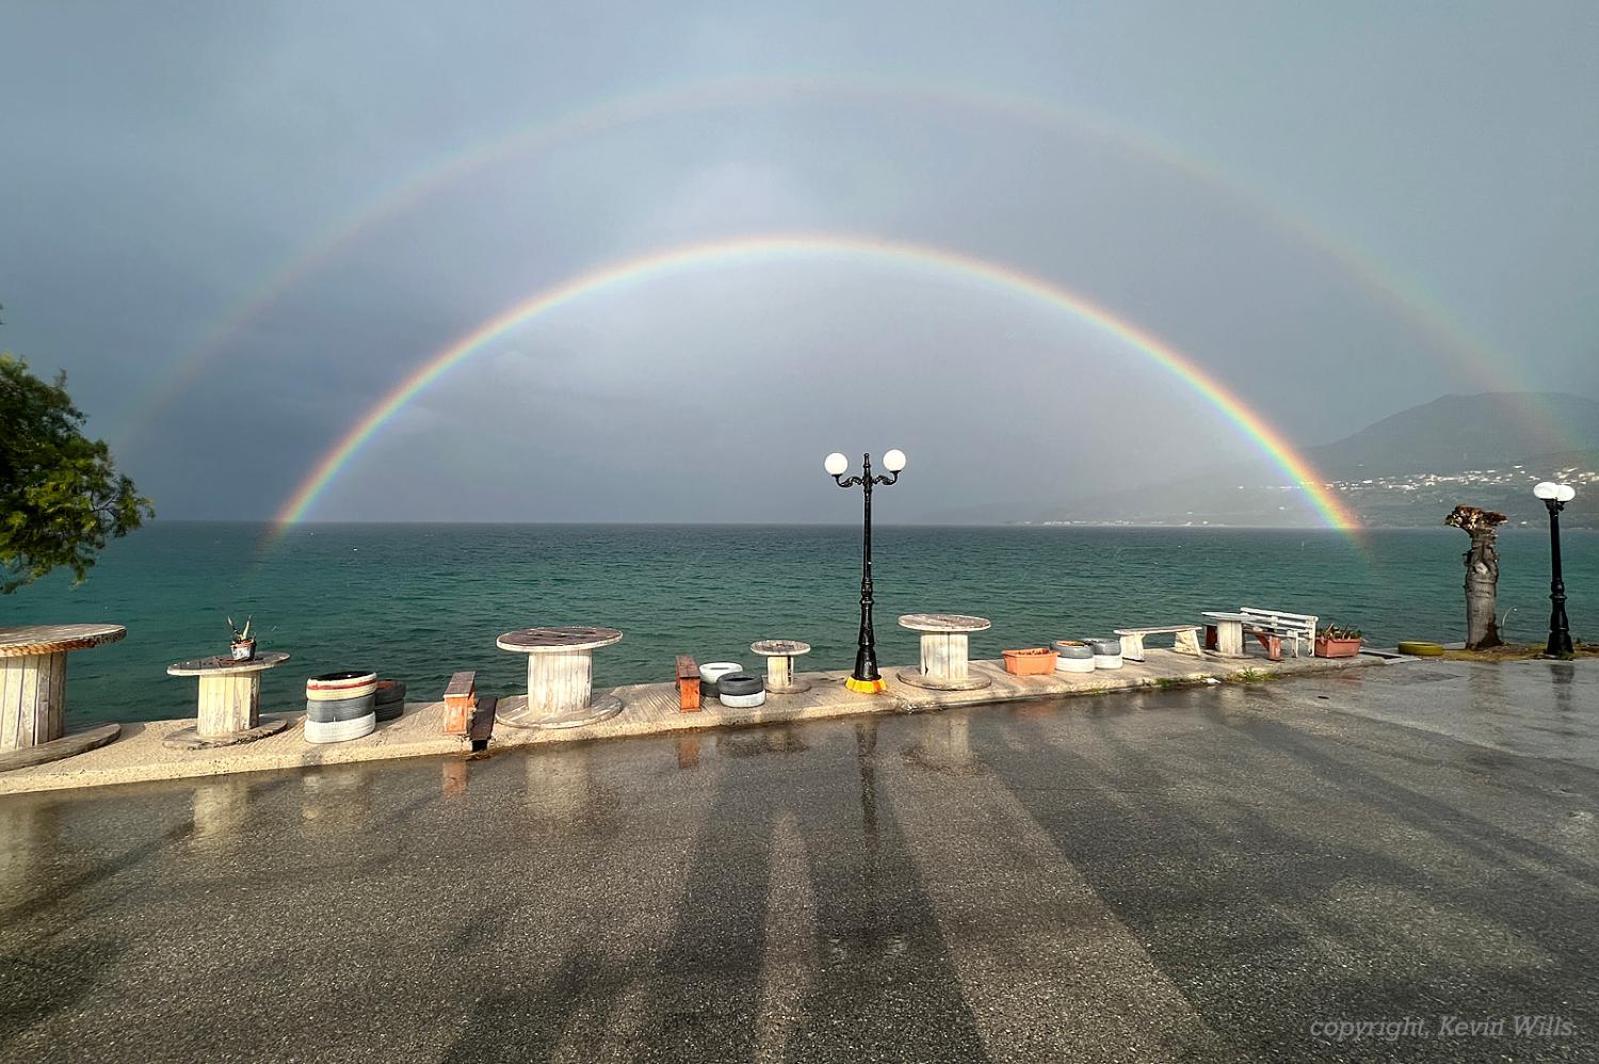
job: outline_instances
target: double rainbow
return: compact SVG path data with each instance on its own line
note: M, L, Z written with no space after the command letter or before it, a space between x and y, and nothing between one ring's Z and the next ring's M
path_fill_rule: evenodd
M843 234L802 233L758 235L681 246L611 264L586 272L510 306L439 351L382 397L326 451L276 514L276 532L302 520L331 483L367 443L414 398L453 367L520 326L578 300L681 270L778 258L837 256L864 258L942 272L1037 300L1091 324L1152 360L1201 396L1301 487L1326 525L1351 531L1361 524L1303 456L1274 428L1188 356L1147 331L1064 287L1007 266L943 248Z
M1475 337L1425 293L1364 250L1283 203L1281 198L1173 145L1080 108L971 86L863 77L770 76L723 79L662 88L605 100L489 138L456 146L374 194L357 209L319 232L291 261L244 293L209 327L198 343L150 378L146 393L134 397L120 416L123 429L141 433L225 351L247 324L260 318L285 295L381 225L416 210L431 197L488 168L520 156L548 151L598 135L675 116L761 105L852 103L930 107L972 113L1050 134L1083 137L1142 162L1166 170L1238 205L1264 224L1331 261L1370 298L1389 307L1427 339L1427 352L1451 355L1476 389L1507 392L1524 390L1510 359ZM1550 420L1531 405L1523 412L1530 423L1547 425Z

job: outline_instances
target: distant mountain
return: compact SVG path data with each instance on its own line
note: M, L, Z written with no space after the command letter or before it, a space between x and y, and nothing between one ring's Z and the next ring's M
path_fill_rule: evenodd
M1457 502L1503 511L1518 523L1543 521L1544 509L1530 493L1539 479L1567 480L1579 489L1565 516L1567 526L1599 528L1599 401L1575 395L1492 393L1477 395L1450 395L1387 417L1337 442L1304 449L1306 458L1333 483L1338 497L1372 527L1436 526ZM1098 494L1067 502L1049 512L1018 516L1025 523L1308 526L1319 519L1305 492L1294 484L1264 482L1259 468L1230 467L1172 482Z
M1599 451L1599 401L1575 395L1552 393L1487 393L1475 395L1451 395L1396 413L1334 443L1304 449L1306 455L1323 474L1339 479L1433 471L1443 472L1499 468L1516 461L1565 452Z

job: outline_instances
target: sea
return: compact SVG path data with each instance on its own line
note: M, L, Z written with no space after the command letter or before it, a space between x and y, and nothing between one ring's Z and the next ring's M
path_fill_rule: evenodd
M0 600L0 624L110 622L128 627L124 642L72 654L69 665L69 723L193 716L196 681L164 674L173 662L227 652L227 619L253 618L259 649L287 651L292 659L263 676L264 711L301 709L307 676L360 667L406 682L408 701L437 700L454 670L476 669L480 693L511 694L525 688L525 658L495 648L499 633L533 625L578 624L618 628L624 640L595 654L595 685L670 681L678 653L760 667L748 644L762 638L803 639L815 648L800 668L844 669L853 663L859 617L860 529L842 526L307 524L274 539L266 524L157 522L108 547L82 585L59 573ZM1453 529L1371 530L1354 537L1333 531L1196 528L881 526L873 529L878 657L885 667L916 663L917 636L895 624L901 613L939 611L990 617L994 627L972 638L973 657L998 657L1002 649L1110 634L1112 628L1199 622L1202 611L1254 607L1283 609L1362 629L1369 644L1390 646L1403 637L1453 642L1464 638L1463 533ZM1528 526L1501 532L1499 605L1508 639L1542 642L1547 632L1550 552L1547 530ZM1579 638L1599 638L1599 532L1571 531L1563 539L1572 631Z

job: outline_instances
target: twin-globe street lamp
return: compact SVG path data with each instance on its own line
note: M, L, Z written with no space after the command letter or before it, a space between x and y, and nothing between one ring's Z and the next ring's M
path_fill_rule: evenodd
M1566 598L1563 580L1558 516L1566 504L1574 498L1575 490L1570 485L1551 482L1541 482L1534 487L1534 495L1544 502L1549 514L1552 552L1551 593L1552 608L1545 656L1566 658L1574 654L1565 604Z
M874 694L886 691L886 683L880 675L876 661L872 614L873 602L871 539L871 502L873 486L896 484L900 472L905 468L907 461L904 451L892 449L883 454L883 465L891 476L873 476L870 453L863 454L862 474L844 478L850 463L843 453L835 452L827 456L823 466L841 488L858 487L863 489L864 511L860 622L857 659L853 673L846 681L847 689L861 693Z

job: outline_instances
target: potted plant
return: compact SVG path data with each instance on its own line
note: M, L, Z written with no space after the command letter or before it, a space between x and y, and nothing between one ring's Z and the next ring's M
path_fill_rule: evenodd
M236 661L250 661L254 658L256 642L251 633L253 617L248 617L246 622L242 629L238 628L230 616L227 621L231 636L231 658Z
M1314 656L1326 658L1339 658L1356 656L1360 651L1362 643L1362 632L1358 629L1329 624L1317 632L1314 648Z

